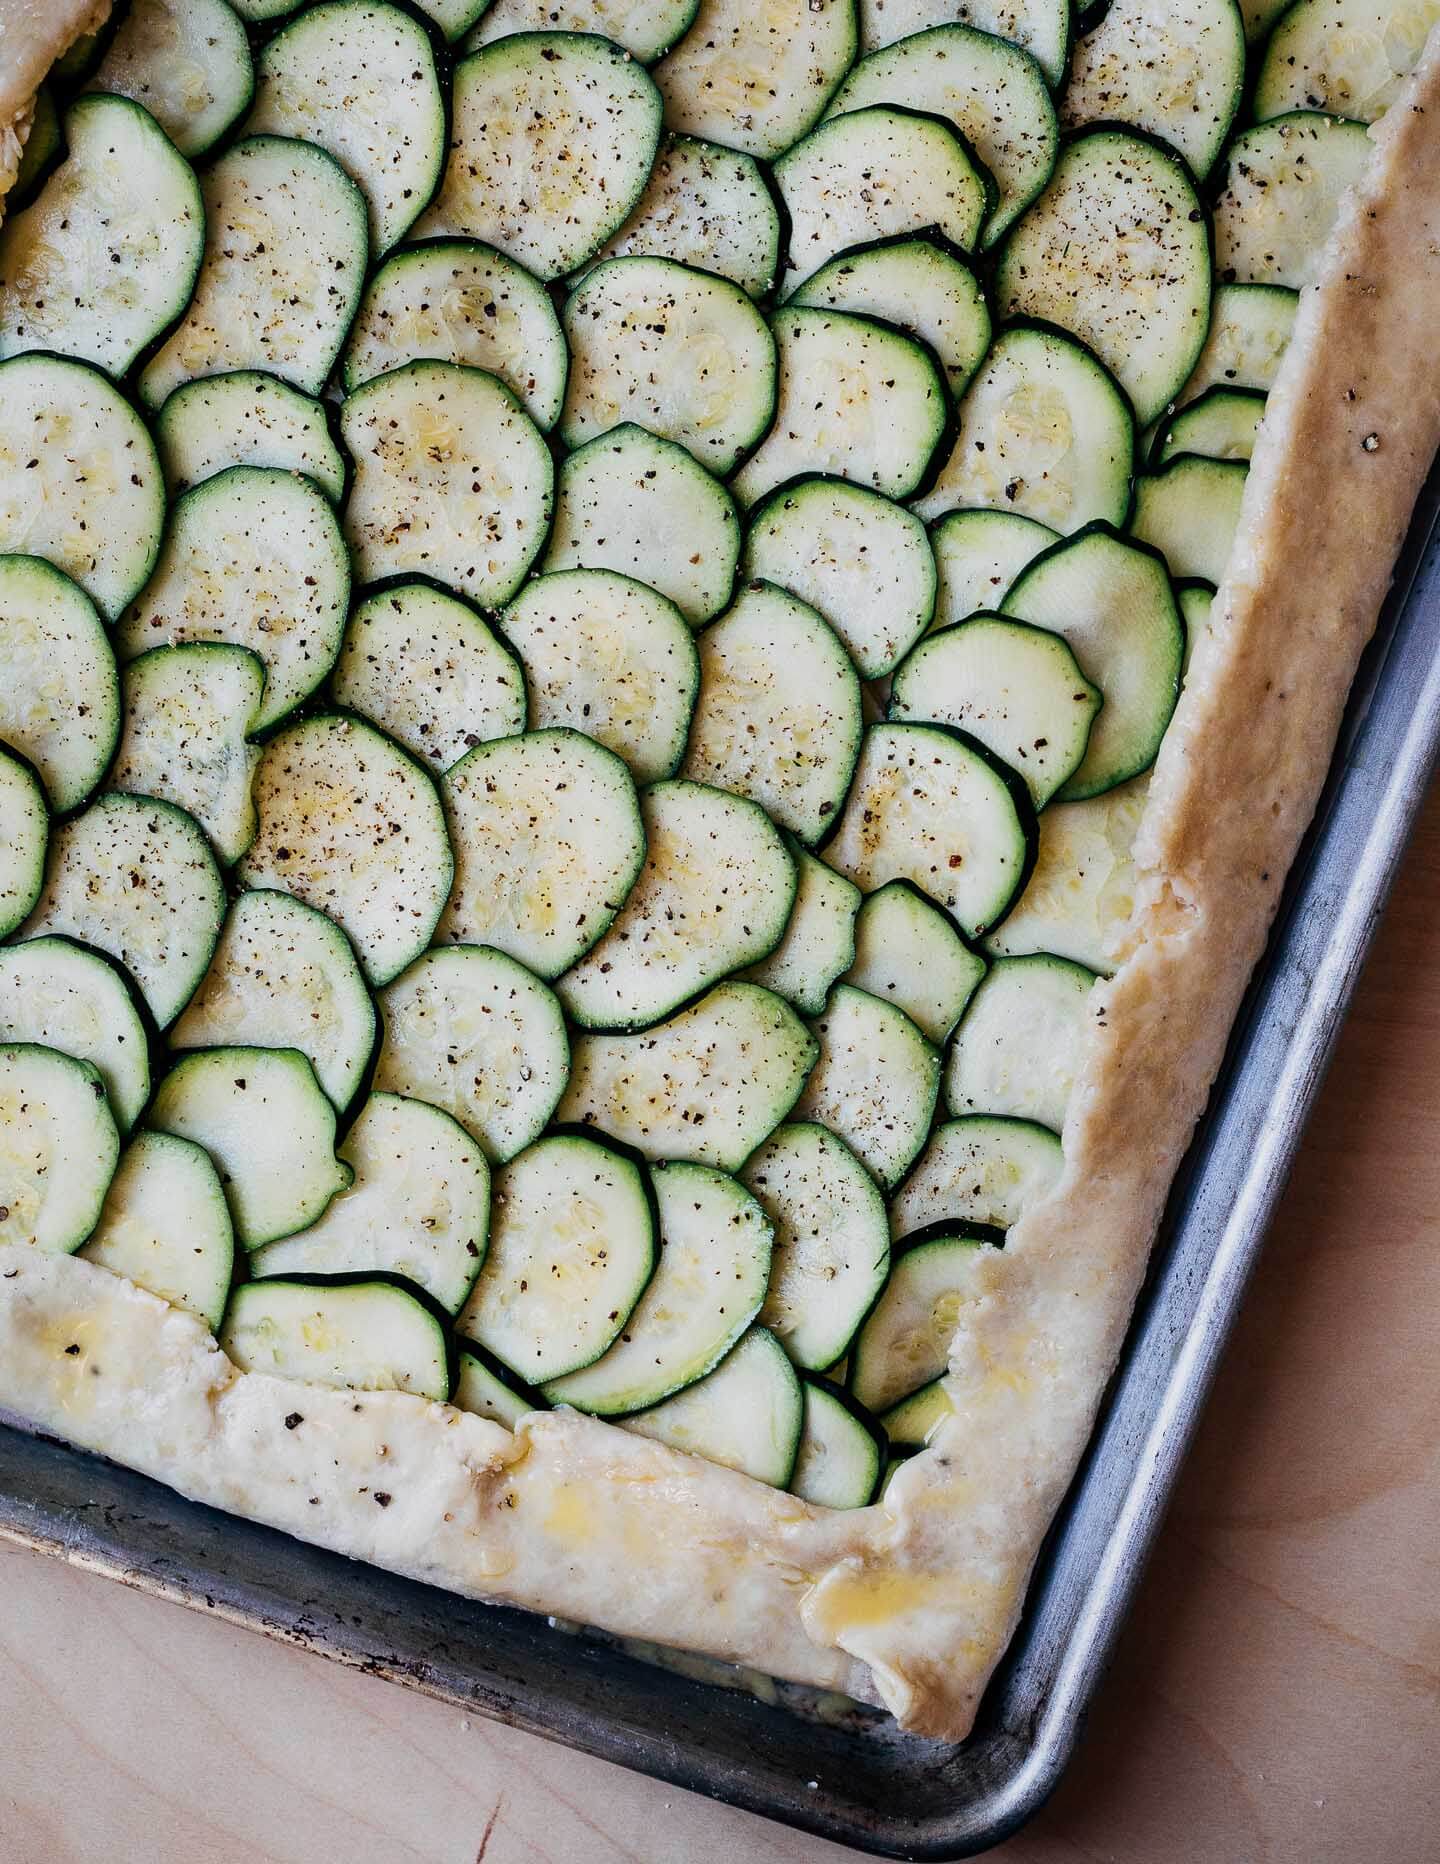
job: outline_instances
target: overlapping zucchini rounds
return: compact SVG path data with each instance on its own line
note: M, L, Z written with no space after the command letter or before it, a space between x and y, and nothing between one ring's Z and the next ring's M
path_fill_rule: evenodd
M643 0L420 0L146 0L54 84L0 247L0 1239L85 1254L204 1317L242 1367L450 1400L506 1424L545 1404L571 1404L831 1506L861 1506L947 1414L946 1353L980 1263L1062 1171L1061 1131L1088 1021L1130 905L1130 852L1148 777L1226 560L1266 394L1337 203L1418 44L1395 0L1370 0L1375 32L1340 36L1333 3L1117 0L1077 38L1067 0L971 7L960 25L927 0Z

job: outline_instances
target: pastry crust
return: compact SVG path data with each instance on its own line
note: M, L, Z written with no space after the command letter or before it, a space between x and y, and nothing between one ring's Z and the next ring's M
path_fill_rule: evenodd
M880 1506L833 1514L681 1453L564 1410L530 1417L513 1432L398 1392L351 1395L235 1370L198 1321L87 1261L0 1248L0 1405L204 1501L460 1593L546 1610L884 1703L908 1729L953 1740L968 1732L981 1691L1013 1630L1039 1543L1073 1473L1119 1351L1171 1178L1201 1111L1328 765L1357 659L1374 626L1416 495L1440 441L1440 384L1431 365L1431 307L1440 300L1440 35L1375 134L1376 156L1332 237L1318 286L1306 291L1253 461L1233 557L1152 779L1136 851L1135 907L1117 975L1096 987L1086 1056L1065 1129L1063 1180L994 1250L979 1248L949 1374L955 1417L896 1477ZM16 121L47 64L102 9L52 0L0 0L0 121Z

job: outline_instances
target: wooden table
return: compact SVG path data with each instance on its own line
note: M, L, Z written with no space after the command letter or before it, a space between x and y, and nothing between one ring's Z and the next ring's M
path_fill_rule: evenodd
M1015 1864L1429 1864L1440 1858L1440 983L1440 793L1430 805L1343 1038L1318 1113L1136 1611L1072 1772L1048 1809L997 1856ZM339 1864L611 1864L619 1858L654 1864L823 1864L852 1854L573 1754L26 1553L0 1552L0 1860L5 1864Z

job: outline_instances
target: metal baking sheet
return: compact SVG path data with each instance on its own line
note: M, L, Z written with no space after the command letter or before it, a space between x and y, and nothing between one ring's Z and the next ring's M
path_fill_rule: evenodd
M1111 1649L1213 1376L1440 746L1440 551L1433 539L1440 484L1433 479L1421 504L1386 613L1362 668L1325 800L1292 879L1266 961L1249 994L1211 1110L1178 1182L1150 1278L1096 1434L1045 1550L1021 1628L987 1696L973 1737L956 1747L900 1734L890 1718L789 1692L723 1687L655 1666L611 1642L514 1610L476 1605L185 1501L159 1484L19 1428L0 1426L0 1535L600 1756L879 1855L918 1859L963 1858L996 1843L1032 1815L1059 1779Z

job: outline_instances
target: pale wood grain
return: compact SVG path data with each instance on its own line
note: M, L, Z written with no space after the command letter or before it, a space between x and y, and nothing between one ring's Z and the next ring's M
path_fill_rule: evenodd
M1431 1864L1440 1854L1440 1144L1440 796L1423 820L1170 1521L1075 1766L1049 1809L995 1857L1018 1864ZM826 1864L850 1854L625 1773L28 1554L0 1552L0 1864L476 1864L617 1864Z

